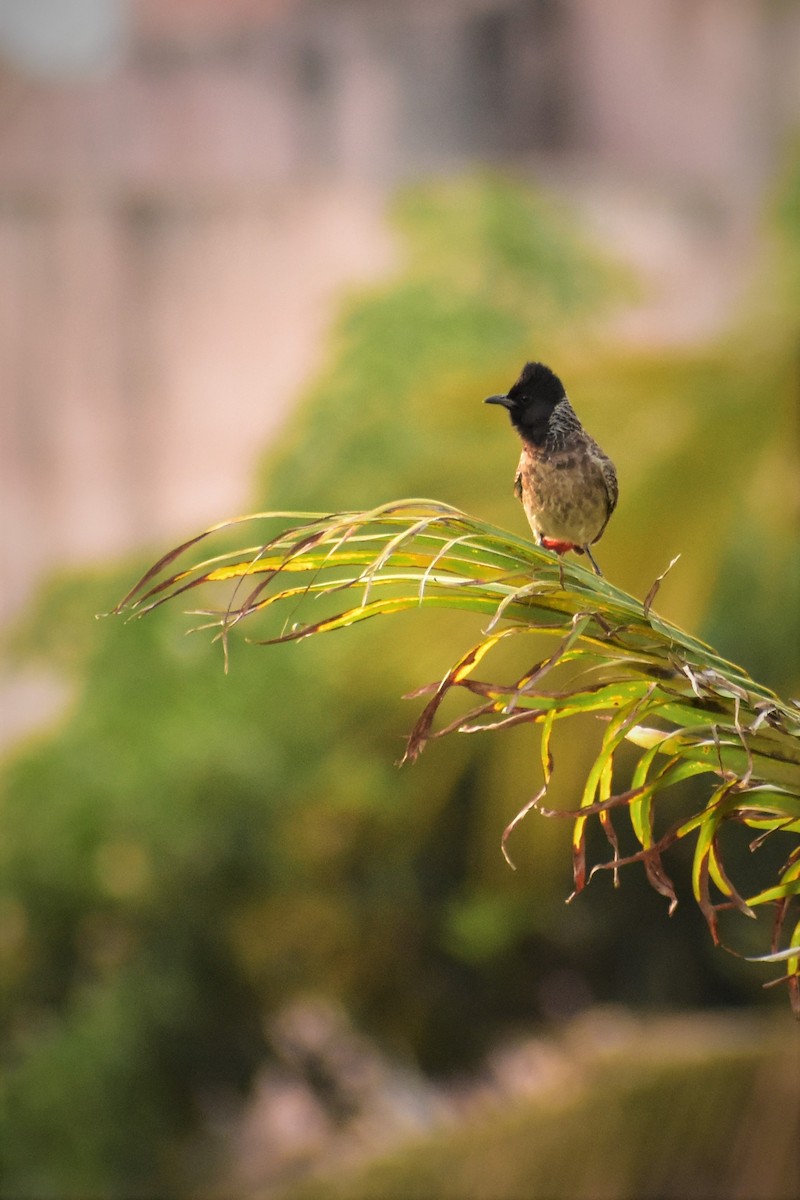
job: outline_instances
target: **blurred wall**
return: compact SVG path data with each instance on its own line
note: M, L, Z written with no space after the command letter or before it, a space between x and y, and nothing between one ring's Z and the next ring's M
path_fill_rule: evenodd
M792 1L775 3L763 0L575 0L570 5L576 60L575 82L582 143L608 166L634 171L667 185L689 187L697 194L735 211L757 202L782 150L786 132L800 117L800 87L797 66L800 47L800 6Z
M87 561L148 541L161 543L245 505L251 463L322 354L333 301L344 283L386 272L393 259L381 212L387 187L415 173L451 171L481 162L568 163L686 193L732 220L750 220L800 104L795 70L800 38L798 4L746 0L217 0L1 0L0 21L0 506L4 514L0 550L6 568L0 619L16 611L44 571L61 562Z

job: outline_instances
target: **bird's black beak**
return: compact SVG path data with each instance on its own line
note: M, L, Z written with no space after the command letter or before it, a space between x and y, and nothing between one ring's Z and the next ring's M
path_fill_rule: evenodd
M487 397L484 402L488 404L493 404L500 405L509 409L513 406L513 401L505 394L499 394Z

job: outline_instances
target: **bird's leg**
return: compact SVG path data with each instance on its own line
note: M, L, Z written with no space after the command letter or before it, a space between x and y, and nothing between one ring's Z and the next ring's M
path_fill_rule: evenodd
M593 556L588 544L582 548L589 559L595 572L598 576L603 577L603 574Z
M568 543L561 542L554 539L550 539L539 535L538 538L538 545L543 548L554 552L556 556L558 564L561 590L566 590L564 574L563 555L567 549L572 548L580 551L579 547L573 547Z

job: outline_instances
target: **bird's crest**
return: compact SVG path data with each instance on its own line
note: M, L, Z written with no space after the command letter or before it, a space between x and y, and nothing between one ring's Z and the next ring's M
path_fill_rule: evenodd
M508 394L509 398L518 402L528 400L541 400L555 405L566 396L565 390L561 381L549 367L539 362L527 362L524 367L518 379L509 390Z

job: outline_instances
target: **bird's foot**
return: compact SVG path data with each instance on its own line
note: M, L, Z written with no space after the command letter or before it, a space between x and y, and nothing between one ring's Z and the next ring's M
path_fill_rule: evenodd
M603 574L592 554L590 547L586 544L582 549L586 554L596 574L602 578Z
M539 544L544 548L555 552L559 557L559 564L561 571L562 585L563 587L563 566L560 558L568 551L573 551L578 554L586 554L597 576L604 577L594 557L588 544L581 546L564 540L542 537Z
M563 555L567 550L575 549L582 553L582 551L571 543L556 539L541 537L539 543L542 547L555 552L558 557L558 562L560 586L562 591L566 590L566 586L564 572Z

